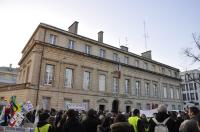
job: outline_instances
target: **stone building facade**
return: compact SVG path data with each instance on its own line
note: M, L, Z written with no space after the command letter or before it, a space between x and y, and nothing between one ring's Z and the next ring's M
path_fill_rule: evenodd
M90 108L105 110L119 109L119 111L129 111L134 108L145 109L151 109L162 103L167 104L169 109L181 109L182 105L181 92L180 85L179 70L173 67L152 60L151 55L151 51L144 52L141 56L133 53L129 52L127 47L123 46L119 48L114 47L103 42L103 31L98 32L98 41L79 35L78 32L78 22L75 22L70 26L68 31L49 25L41 23L34 32L32 36L22 51L22 57L19 63L20 67L20 71L17 82L19 83L18 87L2 88L0 94L8 95L10 93L17 96L17 100L21 101L30 100L35 105L39 105L44 107L60 109L65 109L68 103L81 103L85 105L86 110Z
M200 70L194 69L195 70L191 70L183 72L180 73L180 76L182 80L181 84L182 92L183 99L184 105L185 108L191 106L191 105L200 108Z

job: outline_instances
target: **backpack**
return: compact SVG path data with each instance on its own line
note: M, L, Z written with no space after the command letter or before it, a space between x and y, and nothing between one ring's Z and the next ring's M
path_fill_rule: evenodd
M154 127L154 132L169 132L169 131L166 125L167 121L171 118L170 117L166 118L163 122L158 122L155 118L151 119L156 123L155 129Z

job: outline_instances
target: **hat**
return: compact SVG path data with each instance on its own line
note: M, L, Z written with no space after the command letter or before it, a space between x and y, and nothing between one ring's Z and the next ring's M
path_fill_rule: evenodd
M39 115L39 121L44 121L46 120L51 116L47 113L42 113L40 114Z
M159 113L160 112L165 112L166 114L167 110L167 108L164 104L160 104L162 105L159 105L157 109Z

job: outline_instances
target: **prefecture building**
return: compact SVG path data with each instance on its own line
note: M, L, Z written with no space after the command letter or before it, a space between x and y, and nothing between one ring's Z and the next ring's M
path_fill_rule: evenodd
M192 105L195 106L199 107L200 109L200 97L199 99L200 95L200 70L194 69L196 70L193 70L182 72L180 74L182 81L181 85L183 97L184 105L184 107L188 107Z
M119 108L119 111L129 111L134 108L145 109L149 109L156 108L159 104L163 103L167 105L169 109L181 109L182 105L181 91L180 86L179 69L169 66L153 60L151 56L151 51L144 52L141 56L128 51L128 47L123 46L117 48L103 42L103 31L98 32L98 41L79 35L78 32L78 22L74 22L68 29L68 31L49 25L42 23L39 25L22 51L22 57L19 62L20 68L19 76L17 81L18 85L0 88L0 94L5 96L16 95L18 101L25 101L30 100L34 106L37 105L50 108L51 107L58 109L65 109L69 103L74 103L76 104L83 103L86 109L91 108L105 110L110 110Z

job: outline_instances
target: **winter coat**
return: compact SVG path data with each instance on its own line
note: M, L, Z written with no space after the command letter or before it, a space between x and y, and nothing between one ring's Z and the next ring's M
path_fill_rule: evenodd
M180 132L199 132L197 125L197 117L193 117L189 120L185 120L181 125L179 129Z
M133 132L134 130L132 126L127 122L118 122L111 125L111 132Z
M170 132L179 132L178 127L174 120L171 118L167 121L166 125L169 131ZM159 122L163 122L165 119L169 117L170 116L166 113L163 113L159 112L156 116L156 120ZM154 131L156 124L152 119L150 119L149 124L149 132L154 132Z
M70 118L72 119L67 119L65 123L64 124L62 131L63 132L82 132L82 129L81 124L77 118Z
M101 123L100 120L101 119L99 119L96 117L97 118L93 117L90 117L86 118L84 121L83 119L82 125L83 131L81 132L96 132L97 130L97 126Z

